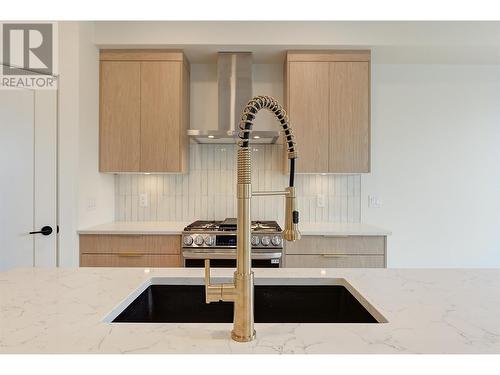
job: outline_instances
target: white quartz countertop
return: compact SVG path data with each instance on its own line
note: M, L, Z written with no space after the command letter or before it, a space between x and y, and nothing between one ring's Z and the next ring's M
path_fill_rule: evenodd
M102 320L135 290L153 277L163 277L202 282L203 269L155 269L125 268L37 269L29 268L0 273L0 353L500 353L500 270L458 269L255 269L255 280L267 278L288 278L326 282L336 278L344 279L387 319L387 323L373 324L256 324L257 339L248 343L237 343L230 339L231 324L141 324L107 323ZM213 272L214 277L230 277L233 270L216 268Z
M182 230L191 222L169 222L154 221L150 222L113 222L102 224L79 230L78 233L83 234L181 234ZM309 235L342 236L355 235L365 236L390 235L390 231L367 224L359 223L301 223L300 228L302 235Z
M391 235L391 231L368 224L360 223L301 223L299 226L300 230L303 235L313 235L336 236L382 236Z
M121 222L114 222L106 223L82 229L77 232L80 234L161 234L180 234L186 226L190 224L190 222L171 222L165 221Z

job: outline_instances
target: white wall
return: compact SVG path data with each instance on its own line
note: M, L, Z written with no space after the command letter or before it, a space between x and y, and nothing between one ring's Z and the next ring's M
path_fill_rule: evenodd
M98 57L97 50L93 44L93 24L82 22L59 22L59 191L59 218L60 226L59 249L59 265L64 266L78 266L78 237L76 231L81 227L113 220L114 216L114 180L112 175L99 175L97 162L98 158ZM95 199L95 208L88 210L88 199Z
M59 221L60 225L59 242L59 266L75 266L78 259L74 251L78 251L78 239L76 233L78 221L78 103L78 22L61 22L58 27L59 39L59 125Z
M80 228L114 220L114 175L98 173L99 163L99 50L93 43L93 24L80 23L79 48L79 178L79 209L78 224Z
M393 233L388 242L388 267L500 267L500 66L468 65L372 65L372 174L362 176L363 206L362 220L391 229ZM381 208L367 208L368 195L380 196L383 204Z

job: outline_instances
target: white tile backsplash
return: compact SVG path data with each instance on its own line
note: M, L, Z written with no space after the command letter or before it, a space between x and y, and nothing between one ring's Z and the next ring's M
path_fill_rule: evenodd
M236 216L236 207L235 184L236 145L190 144L190 172L183 175L149 175L137 174L115 175L115 219L119 221L193 221L199 219L222 219ZM336 175L296 174L297 202L302 222L360 222L361 201L360 203L361 175ZM253 145L253 170L252 181L254 190L280 190L288 184L288 176L282 173L283 153L281 145ZM284 215L284 201L282 197L253 197L252 202L252 219L273 220L283 223ZM140 207L138 196L142 193L149 193L149 207ZM325 198L324 207L317 207L317 194L322 194Z

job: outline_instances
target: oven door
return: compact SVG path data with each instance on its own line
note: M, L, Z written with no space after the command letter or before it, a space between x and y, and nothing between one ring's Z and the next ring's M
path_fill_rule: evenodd
M236 268L236 255L233 248L231 252L223 251L194 251L191 249L186 249L183 251L184 263L184 267L204 267L204 259L210 259L210 266L214 268L226 267L229 268ZM252 253L252 268L279 268L281 265L282 252L273 252L271 253Z

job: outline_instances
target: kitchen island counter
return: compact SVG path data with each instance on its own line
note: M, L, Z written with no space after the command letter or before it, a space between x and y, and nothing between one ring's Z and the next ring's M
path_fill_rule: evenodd
M255 278L345 279L387 319L387 323L373 324L290 324L256 323L257 339L249 343L237 343L230 339L231 323L209 324L129 324L104 322L105 317L134 291L153 277L192 278L202 280L203 270L175 268L168 269L64 268L55 269L29 268L0 273L0 353L500 353L500 270L453 269L255 269ZM213 277L231 277L232 269L213 269Z

